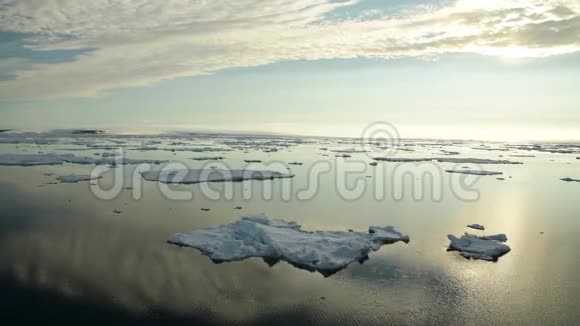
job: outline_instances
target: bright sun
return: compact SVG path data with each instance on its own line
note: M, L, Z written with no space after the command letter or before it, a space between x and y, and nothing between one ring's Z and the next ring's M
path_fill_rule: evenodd
M530 48L523 46L512 46L500 47L486 46L472 45L466 47L464 51L468 52L492 56L508 58L540 58L559 54L563 54L572 52L572 49L566 47L544 48Z

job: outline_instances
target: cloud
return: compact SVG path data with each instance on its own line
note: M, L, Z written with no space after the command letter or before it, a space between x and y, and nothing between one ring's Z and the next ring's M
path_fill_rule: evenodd
M316 0L225 1L215 0L92 0L0 0L0 31L26 34L26 46L33 51L85 50L68 62L29 65L15 73L14 79L0 81L0 99L30 99L98 96L111 89L146 86L162 80L213 73L228 68L257 66L285 60L312 60L361 57L383 59L402 57L432 58L448 53L476 53L488 55L543 57L580 51L580 4L572 0L549 1L464 0L438 7L418 6L394 15L365 15L340 19L328 19L336 9L347 9L358 1Z

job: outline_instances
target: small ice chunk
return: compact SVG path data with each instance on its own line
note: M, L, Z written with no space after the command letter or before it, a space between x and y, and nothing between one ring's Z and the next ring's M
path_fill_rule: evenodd
M434 159L426 158L401 158L383 157L377 157L372 159L375 159L373 160L381 161L398 163L415 162L422 162L431 161Z
M287 164L291 165L295 165L300 166L304 164L301 162L290 162Z
M580 179L576 179L568 177L564 178L563 178L560 180L567 182L580 182Z
M345 153L350 154L361 153L365 153L369 151L365 150L359 149L350 148L348 149L341 149L331 150L331 152L338 153Z
M103 130L91 129L81 129L77 130L73 130L71 133L71 134L76 135L96 135L103 134L104 132Z
M196 157L192 158L193 160L202 161L206 161L221 160L225 158L221 156L219 156L209 157L209 156L207 157Z
M466 226L473 229L481 230L485 230L485 227L483 225L477 224L471 224Z
M442 154L447 155L457 155L461 154L461 153L457 151L441 150Z
M292 174L266 170L262 171L254 170L234 170L212 169L181 169L177 170L156 170L143 172L141 173L143 178L148 181L158 181L163 183L186 184L192 184L206 182L225 182L232 181L255 180L269 180L281 178L291 178L295 176Z
M281 220L271 219L264 215L243 216L239 221L229 224L194 231L187 234L179 233L171 236L168 242L176 245L196 248L215 262L235 261L253 257L261 257L271 265L283 260L299 268L311 271L317 271L326 276L333 274L345 268L354 261L362 262L367 259L370 252L378 250L382 245L394 243L400 241L409 242L409 237L398 231L393 226L381 227L370 227L369 232L321 231L303 231L298 223Z
M94 177L90 175L72 175L62 176L58 176L57 179L58 180L62 183L75 183L85 181L87 181L97 180L103 177L101 176Z
M468 258L478 259L492 261L497 261L498 258L508 253L511 249L510 247L502 243L507 241L507 237L505 234L501 234L489 236L478 236L466 233L460 238L458 238L453 235L449 234L447 238L451 241L448 250L453 251L459 251L463 257Z
M244 162L249 163L260 163L263 161L259 160L252 159L250 160L244 160Z
M488 176L495 175L500 175L504 173L502 172L489 171L481 170L446 170L447 173L467 174L470 175Z

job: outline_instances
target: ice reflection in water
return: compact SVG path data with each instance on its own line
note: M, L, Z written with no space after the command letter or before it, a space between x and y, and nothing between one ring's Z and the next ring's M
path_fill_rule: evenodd
M0 269L3 279L16 279L22 288L47 291L53 298L64 297L88 305L102 304L136 316L154 310L173 318L197 318L204 321L266 322L275 319L333 324L360 323L454 324L473 323L532 323L555 324L575 321L580 296L579 281L576 271L580 265L577 212L580 190L558 180L565 166L549 168L545 164L525 164L509 171L514 180L503 183L488 179L478 185L483 197L478 202L466 203L447 197L443 203L403 201L375 202L370 195L354 202L342 202L330 188L331 175L322 178L319 198L306 202L287 202L258 200L222 202L207 201L198 196L191 202L175 203L162 198L152 183L145 184L144 199L135 203L127 193L113 201L100 201L91 196L86 184L44 185L52 179L42 174L50 170L66 174L86 171L78 167L0 167ZM296 269L284 263L270 268L259 259L216 265L193 250L176 248L165 243L169 234L234 221L242 214L259 212L295 221L310 229L364 229L369 225L393 224L411 235L413 240L408 247L390 245L375 253L362 265L353 265L330 278ZM497 264L469 261L445 251L448 233L459 234L465 231L465 225L474 222L485 224L489 232L506 232L512 251ZM292 156L308 163L309 154L293 152ZM199 207L212 207L210 212L200 212ZM123 214L113 214L114 209L121 209ZM248 185L235 184L235 190Z

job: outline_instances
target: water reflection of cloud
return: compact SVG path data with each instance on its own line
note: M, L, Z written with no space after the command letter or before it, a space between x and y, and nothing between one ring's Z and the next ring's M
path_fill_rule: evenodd
M244 203L244 209L263 209L277 217L292 218L291 214L312 229L364 228L370 224L393 223L412 236L411 244L386 246L362 266L354 265L328 279L294 268L283 262L269 269L260 259L217 265L194 251L165 245L166 236L171 232L228 222L237 218L232 205L214 205L210 213L199 215L199 202L178 204L157 199L158 195L145 191L145 200L123 207L123 214L117 215L110 212L128 198L112 202L99 201L90 196L86 185L54 185L38 189L39 176L30 169L16 168L2 170L2 179L9 180L0 184L0 226L0 263L1 276L17 276L23 292L47 290L53 298L86 303L100 302L115 307L130 315L159 310L174 319L183 316L190 318L265 323L287 318L287 322L370 323L463 323L474 320L494 322L528 320L566 322L574 314L578 296L575 268L578 264L578 241L566 218L572 218L553 208L561 204L569 215L575 214L573 205L565 206L574 196L554 192L548 199L541 196L547 189L551 194L561 183L554 182L553 188L542 188L543 192L523 187L508 190L507 182L500 187L493 181L481 184L482 199L474 204L448 201L441 205L406 203L395 205L363 201L329 210L331 200L297 205L275 203ZM484 223L490 232L507 232L513 251L496 263L469 261L445 251L445 233L464 233L466 223ZM549 318L542 315L547 310L554 312ZM542 238L538 228L547 233Z
M271 269L258 259L224 265L215 265L206 258L191 250L186 250L166 245L161 234L145 222L141 226L123 219L112 220L97 214L99 202L75 198L70 204L61 206L58 210L62 220L51 218L51 222L32 228L24 228L3 234L1 243L2 255L0 259L4 271L13 275L26 287L51 289L56 294L81 301L94 297L99 301L119 304L137 314L153 308L179 315L215 315L217 319L240 320L251 320L265 313L269 315L283 314L289 308L296 317L307 311L319 316L318 310L323 309L328 319L346 309L329 310L320 304L320 296L328 296L328 301L345 297L343 291L336 291L319 275L296 270L286 264L280 264ZM26 215L27 220L42 219L57 213L42 214L49 207L63 202L75 190L60 187L58 192L25 195L11 188L13 197L25 198L36 203ZM23 209L24 203L14 202L10 209L15 212ZM355 317L361 320L365 319L363 315ZM341 304L341 300L336 300L336 304Z

